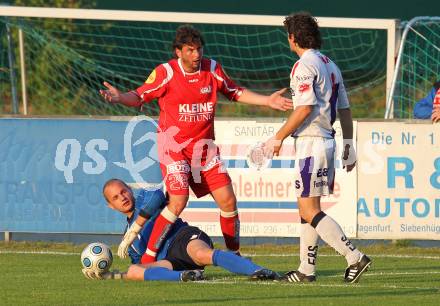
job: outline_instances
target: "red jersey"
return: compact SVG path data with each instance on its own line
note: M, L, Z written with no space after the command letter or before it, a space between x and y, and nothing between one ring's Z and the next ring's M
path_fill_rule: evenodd
M175 141L179 143L192 139L191 144L201 139L214 139L214 118L217 99L217 92L220 91L231 100L236 100L241 94L243 89L235 84L226 74L221 67L215 60L202 58L199 72L191 73L186 73L183 68L179 59L173 59L156 67L143 85L136 89L137 93L145 104L157 97L160 109L159 126L161 131L165 131L170 127L175 126L179 128L179 132L174 137Z

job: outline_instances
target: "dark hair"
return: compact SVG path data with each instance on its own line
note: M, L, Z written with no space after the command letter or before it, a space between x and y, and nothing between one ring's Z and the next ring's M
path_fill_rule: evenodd
M110 185L117 182L122 184L126 187L131 190L131 187L127 185L124 181L121 180L116 178L111 178L113 179L107 180L102 189L102 192L107 201L109 201L108 200L105 195L105 189Z
M316 19L307 12L298 12L290 15L285 18L284 23L285 28L288 33L293 35L296 42L300 48L307 49L320 49L322 43L321 36L318 24Z
M173 41L172 48L172 49L174 53L176 48L180 50L182 49L183 45L188 44L186 45L191 45L191 44L195 45L204 46L204 40L201 34L197 29L192 26L187 24L188 25L182 25L177 28L175 37Z

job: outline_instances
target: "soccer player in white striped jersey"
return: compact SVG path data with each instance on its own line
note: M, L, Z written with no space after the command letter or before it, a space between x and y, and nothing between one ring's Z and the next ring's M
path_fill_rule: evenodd
M289 47L301 58L293 65L290 77L290 87L294 106L294 110L275 136L266 142L265 149L267 154L278 155L284 139L292 135L295 140L295 175L294 179L301 223L300 240L300 265L297 270L286 273L284 280L292 282L308 282L315 281L316 262L318 245L318 235L338 252L346 258L348 265L344 276L345 281L350 283L357 282L362 273L366 271L371 264L371 260L357 249L344 234L341 228L332 218L321 211L320 198L333 193L335 171L334 162L335 147L334 132L332 126L338 112L344 139L343 166L349 172L355 167L356 159L354 149L352 145L353 131L353 125L349 103L339 68L327 57L318 51L321 46L321 35L316 19L309 14L304 12L286 16L284 23L288 36Z

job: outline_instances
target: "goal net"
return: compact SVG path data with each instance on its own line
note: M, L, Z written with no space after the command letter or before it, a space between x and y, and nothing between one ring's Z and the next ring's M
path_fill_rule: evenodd
M413 107L416 102L428 94L432 87L434 82L440 80L440 17L417 17L405 24L405 29L402 36L402 40L397 63L395 80L391 97L393 103L388 104L393 106L393 110L389 109L388 113L396 118L413 118Z
M19 8L12 15L13 8L1 9L0 24L1 44L6 46L5 32L1 29L8 25L13 29L14 55L19 57L18 30L22 31L27 94L29 113L35 115L136 115L140 110L106 104L98 94L104 80L118 86L122 90L131 90L142 84L155 66L170 59L172 55L171 44L176 29L180 24L197 21L196 27L202 31L206 42L205 55L220 62L231 77L239 84L260 93L268 94L289 85L289 71L297 59L288 47L285 31L282 26L284 16L268 16L201 14L59 9L34 9ZM394 37L387 37L393 30L393 20L361 20L337 18L319 18L323 39L323 52L335 61L342 70L355 117L384 117L387 77L392 68L389 64L389 46L394 44ZM221 98L217 115L248 117L285 115L275 111L229 103ZM7 48L2 46L0 88L10 88L10 81L6 72L9 68L4 60ZM158 115L158 103L150 103L141 110L153 115ZM20 62L16 60L16 69L18 76ZM0 99L6 100L10 95L2 94ZM86 18L93 15L95 19ZM393 44L387 43L391 39Z

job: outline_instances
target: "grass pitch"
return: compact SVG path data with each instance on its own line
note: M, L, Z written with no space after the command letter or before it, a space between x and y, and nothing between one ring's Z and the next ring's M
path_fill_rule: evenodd
M319 253L318 262L318 282L310 284L297 284L266 282L249 282L246 277L234 275L215 267L208 267L205 272L208 281L195 283L141 282L114 280L101 281L85 279L81 273L80 253L84 245L33 243L0 243L0 305L179 305L356 305L438 305L440 298L440 248L421 248L378 245L360 248L373 259L373 265L358 284L350 285L343 283L343 273L346 265L345 260L328 248L322 248ZM250 255L255 262L280 272L284 272L296 268L299 260L297 246L280 246L267 245L242 248L243 253ZM123 261L115 257L112 269L126 270L129 260Z

